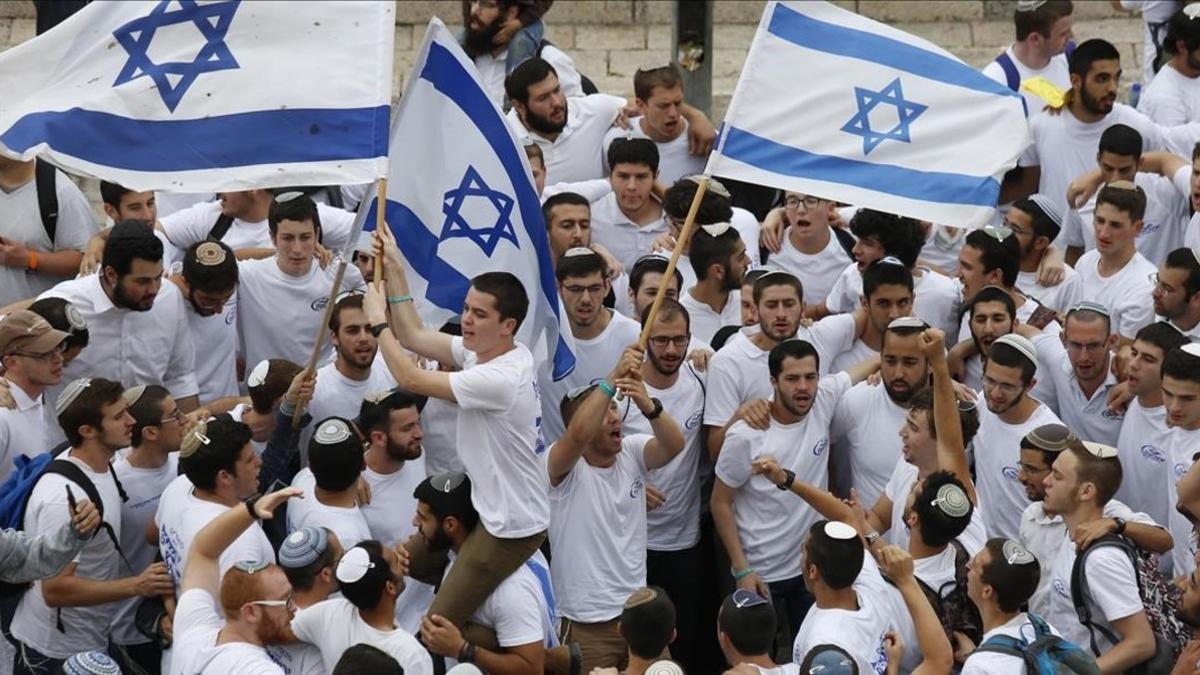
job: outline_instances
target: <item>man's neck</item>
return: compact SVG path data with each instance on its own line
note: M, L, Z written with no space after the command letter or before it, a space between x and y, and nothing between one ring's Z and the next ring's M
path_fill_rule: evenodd
M1020 308L1026 303L1027 299L1023 294L1018 291L1016 287L1005 287L1005 290L1013 301L1016 308Z
M17 189L34 180L35 174L35 162L20 162L7 160L0 163L0 188L10 191Z
M1186 333L1192 330L1198 325L1200 325L1200 312L1190 308L1183 316L1171 320L1172 325Z
M765 330L762 329L760 324L760 330L749 337L749 340L757 347L763 351L769 351L779 344L779 342L770 337ZM792 337L795 337L794 332Z
M518 114L518 116L523 126L527 131L530 134L538 136L552 143L556 142L557 138L560 136L561 132L545 132L533 129L526 123L525 119Z
M924 479L938 471L940 467L935 449L931 456L922 456L914 455L913 460L913 464L918 470L918 479Z
M1137 395L1137 401L1141 407L1147 409L1161 407L1163 404L1163 397L1161 387L1154 387L1151 393Z
M1109 372L1109 358L1106 354L1105 363L1105 367L1099 371L1098 375L1088 380L1081 379L1077 376L1074 378L1081 390L1087 400L1090 400L1095 393L1104 383Z
M836 590L825 588L818 591L815 595L815 604L821 609L840 609L848 611L858 611L860 608L856 591L852 587Z
M125 456L125 460L133 467L143 469L153 469L160 468L166 464L168 457L168 453L163 451L161 447L153 443L145 442L143 444L131 448L130 452Z
M345 508L353 508L357 506L356 495L354 487L344 490L336 491L326 490L314 485L314 496L318 502L326 506Z
M254 645L260 648L264 646L257 636L255 631L250 627L243 627L240 622L231 623L227 622L220 630L217 637L216 644L221 645L235 643L246 643Z
M1136 247L1131 245L1107 255L1101 252L1098 264L1098 271L1102 277L1108 277L1121 271L1130 262L1137 252Z
M117 303L115 296L114 288L107 280L103 274L99 274L99 279L102 290L111 303L120 310L126 310L127 308L123 307Z
M359 609L358 611L362 620L374 629L386 632L390 632L396 630L395 617L395 599L384 597L376 607L370 610L365 610Z
M617 200L618 209L631 223L640 228L655 222L661 219L663 212L661 204L654 197L649 197L639 209L633 212L628 211L619 205L621 201Z
M371 371L371 367L369 364L366 368L359 367L351 363L339 355L335 361L335 370L348 379L359 382L365 381L370 377Z
M487 350L476 352L476 363L481 364L486 363L503 355L515 349L515 343L512 337L499 339L494 346Z
M1020 263L1020 272L1029 273L1036 272L1045 254L1044 250L1023 257Z
M788 410L779 400L773 400L770 404L770 410L771 418L781 424L794 424L800 422L804 417L804 415L797 415Z
M802 253L809 255L816 255L825 249L828 245L832 236L831 229L827 226L807 236L802 236L798 228L793 227L789 229L788 238L793 247Z
M6 376L9 382L15 385L32 400L36 401L43 393L46 387L34 383L22 373L14 372L9 372Z
M779 667L768 654L754 655L747 655L739 653L730 649L732 653L726 655L730 663L739 664L743 663L753 665L762 669L771 670Z
M85 440L83 444L70 449L68 456L84 463L95 473L104 473L108 471L108 467L113 455L113 451L108 449L96 441Z
M1091 124L1101 121L1106 117L1106 113L1098 113L1088 110L1084 105L1081 95L1073 94L1072 99L1066 110L1082 123Z
M597 451L589 444L584 450L581 457L590 465L599 468L607 468L615 465L617 458L616 454L610 455Z
M909 552L914 560L923 560L943 553L950 544L944 544L940 546L931 546L926 544L920 535L919 530L915 528L910 532L909 545Z
M1030 416L1034 413L1039 405L1037 401L1024 393L1020 402L998 416L1003 422L1010 424L1020 424L1028 420Z
M991 602L979 608L983 629L985 633L989 632L1010 622L1018 616L1021 612L1006 612L1000 609L996 602Z
M1076 504L1074 509L1067 513L1060 514L1069 531L1073 534L1076 528L1083 525L1103 518L1103 511L1101 507L1096 506L1090 502Z
M1194 79L1200 76L1200 71L1189 66L1188 61L1189 57L1189 53L1181 53L1174 56L1168 65L1185 78Z
M708 306L715 312L719 314L723 311L728 300L730 292L721 287L719 280L707 279L698 283L688 290L693 299Z
M872 321L868 320L862 336L860 340L870 348L877 352L881 351L882 345L883 331L875 326Z
M648 358L643 364L641 370L644 383L657 389L662 390L668 389L674 385L678 380L680 373L679 369L669 374L661 373Z
M293 589L293 601L298 609L305 609L327 599L336 588L323 585L318 581L310 589L301 591Z
M199 488L194 488L193 494L197 498L203 501L214 503L228 507L235 506L239 501L236 495L229 491L217 490L203 490Z
M1049 63L1051 59L1039 53L1036 49L1026 42L1022 41L1012 43L1012 50L1014 55L1020 63L1032 70L1040 70L1046 67Z
M378 474L385 475L390 475L402 469L405 462L393 460L387 452L385 448L377 445L371 445L366 452L364 458L366 467Z
M571 329L573 337L577 339L588 340L596 338L606 330L612 319L612 310L601 306L595 320L590 325L581 325L571 324Z

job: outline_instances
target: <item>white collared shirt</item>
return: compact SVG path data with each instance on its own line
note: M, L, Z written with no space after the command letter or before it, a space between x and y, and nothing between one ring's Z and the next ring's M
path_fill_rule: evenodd
M508 114L508 120L518 137L526 137L541 148L545 161L546 175L545 184L550 185L563 182L578 182L604 177L600 155L603 139L619 113L626 105L625 99L607 94L595 94L567 99L567 124L554 141L550 141L539 134L528 130L520 120L514 107Z
M44 399L42 395L32 398L18 385L12 382L9 390L16 404L12 409L0 407L0 485L6 480L14 468L13 461L17 456L23 454L31 457L51 449L45 432Z
M75 306L87 323L90 336L89 344L65 369L65 380L83 377L100 377L116 381L127 387L142 384L158 384L167 388L176 399L197 395L198 387L194 373L194 346L182 295L175 285L164 280L151 308L146 311L134 311L116 307L103 288L98 274L62 282L39 297L57 297L65 299Z
M1067 351L1059 335L1043 334L1034 337L1033 343L1037 349L1044 376L1041 383L1051 395L1044 399L1057 413L1064 424L1078 435L1080 439L1117 447L1124 416L1123 412L1110 409L1108 405L1108 392L1120 382L1109 368L1105 367L1106 379L1089 398L1085 396L1074 373Z
M650 253L655 240L661 235L670 231L660 209L658 218L646 224L636 224L621 210L615 193L611 192L591 204L591 219L592 241L607 248L626 270L631 270L638 258Z
M489 97L502 111L506 94L504 84L507 74L507 47L496 54L486 54L475 57L473 62L480 75L480 81ZM570 56L554 45L546 44L540 51L538 56L549 63L556 71L563 94L569 98L584 97L581 78Z

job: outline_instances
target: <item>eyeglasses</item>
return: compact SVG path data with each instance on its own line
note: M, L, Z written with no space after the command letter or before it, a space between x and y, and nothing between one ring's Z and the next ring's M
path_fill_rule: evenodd
M57 347L50 351L42 353L37 353L18 351L10 352L14 355L41 361L48 361L52 360L56 357L62 358L67 348L64 341Z
M798 197L796 196L789 196L785 198L785 206L793 208L800 206L802 203L806 209L813 209L819 206L824 201L817 197L813 196Z
M1148 274L1148 279L1156 291L1160 291L1163 293L1170 293L1178 289L1172 287L1162 282L1157 272Z
M666 348L669 344L681 349L686 347L690 341L690 335L683 335L681 336L653 336L649 338L649 342L656 348Z
M1021 391L1024 387L1005 383L1001 383L988 376L984 375L982 378L982 384L985 389L996 389L1007 395L1015 395Z
M736 608L743 609L768 604L768 601L758 594L747 589L736 589L731 597Z
M185 417L177 408L174 412L168 415L164 415L159 422L149 425L152 426L161 426L171 422L181 422Z
M1002 243L1009 237L1013 235L1013 231L1009 227L985 226L982 230L983 232L997 241Z
M1044 467L1034 467L1028 464L1022 462L1018 464L1019 470L1029 475L1035 475L1045 473L1050 471L1051 467L1048 466Z
M250 605L269 607L285 607L290 610L295 608L295 602L293 597L289 595L289 597L282 600L261 600L251 601L246 604Z
M562 285L562 288L573 295L580 295L584 294L593 295L601 295L605 290L605 286L602 284L597 284L595 285L586 286L574 285Z

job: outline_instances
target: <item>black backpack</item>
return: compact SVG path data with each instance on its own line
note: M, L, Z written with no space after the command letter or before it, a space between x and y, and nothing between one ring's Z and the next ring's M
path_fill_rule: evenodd
M35 161L35 184L40 215L43 226L51 244L50 249L53 250L56 236L59 207L56 189L56 180L57 168L53 165L38 157Z
M951 643L955 645L954 632L964 633L976 645L982 640L983 630L981 617L977 608L967 595L967 567L970 557L960 542L956 539L950 541L955 553L955 578L936 589L932 588L918 578L917 582L937 614L944 630Z
M33 490L42 477L49 474L61 475L84 490L85 495L96 507L102 520L98 529L105 532L125 566L132 571L132 567L125 555L113 528L104 519L104 505L96 486L76 464L66 459L52 459L44 464L44 468L33 480L21 482L26 491L22 497L17 529L24 529L24 513ZM16 583L0 582L0 630L15 646L16 642L11 635L11 624L18 606L24 594L32 585L31 583ZM110 462L109 471L123 503L129 500ZM41 457L54 457L67 448L68 444L64 442ZM61 617L62 607L56 613L57 621L56 626L60 632L66 632ZM3 485L8 486L19 478L14 475Z
M1085 650L1053 634L1043 619L1035 614L1027 614L1028 619L1034 628L1035 634L1033 642L1004 635L993 636L972 652L989 652L1003 654L1024 659L1027 675L1099 675L1100 671L1091 655Z

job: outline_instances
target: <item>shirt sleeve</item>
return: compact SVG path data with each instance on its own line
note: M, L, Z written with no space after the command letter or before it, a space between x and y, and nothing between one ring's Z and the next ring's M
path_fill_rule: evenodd
M319 646L322 626L326 623L325 614L336 600L327 600L315 604L307 608L298 611L294 616L291 623L292 632L300 641Z
M76 185L63 172L59 171L56 180L56 192L59 203L58 220L52 250L56 251L69 250L83 250L90 239L99 229L86 198Z
M356 242L351 242L349 239L354 230L355 213L321 203L317 203L317 207L321 225L323 245L327 248L340 251L347 251Z
M842 396L836 406L830 425L830 443L836 445L847 439L850 430L856 422L853 411L852 396L857 395L848 393Z
M1157 124L1164 127L1171 127L1185 124L1189 121L1182 97L1177 95L1173 92L1165 91L1160 94L1158 91L1144 91L1143 95L1139 102L1137 110L1150 118Z
M737 431L742 427L740 422L738 427L731 429L720 452L715 469L716 476L728 486L735 489L740 487L749 480L751 473L751 461L752 453L748 436Z
M510 581L503 582L486 602L494 613L496 639L501 647L508 648L535 643L541 643L544 637L541 612L541 608L537 600L543 594L536 582L524 574L509 577Z
M554 195L566 192L573 192L581 195L590 202L596 202L612 192L611 182L606 179L594 179L576 182L563 182L545 187L542 194L543 201Z
M185 310L182 305L183 299L176 294L173 299L176 305L176 323L174 327L175 339L164 376L163 386L169 390L175 398L184 398L198 394L199 390L195 375L195 349ZM170 331L171 327L163 327Z
M709 364L708 373L708 383L704 413L704 425L722 427L733 417L741 403L738 394L738 381L735 361L730 353L721 354L723 350L715 354Z
M1083 247L1085 244L1082 231L1082 220L1076 209L1069 209L1064 217L1063 230L1062 235L1067 246L1074 246Z
M216 600L207 590L200 588L192 588L181 595L177 604L174 619L174 627L177 635L181 635L191 630L199 628L221 628L225 622L218 614L216 608Z
M1139 594L1135 571L1128 556L1122 551L1114 547L1106 547L1089 553L1086 562L1086 573L1092 598L1107 621L1111 622L1126 618L1144 610L1143 604Z
M1118 322L1117 331L1120 335L1130 338L1135 337L1138 331L1143 327L1150 324L1154 319L1153 303L1147 302L1140 294L1136 296L1130 295L1126 301L1126 306L1121 308Z
M1171 178L1172 184L1181 197L1185 199L1190 198L1191 190L1190 181L1192 170L1191 165L1184 165L1179 168Z
M822 358L832 358L852 349L856 338L856 325L854 317L848 314L841 314L826 317L816 322L810 329L809 336L814 346Z
M458 372L450 373L449 379L451 388L459 406L464 409L479 409L500 412L507 410L512 404L515 396L516 384L513 370L492 362L477 365Z
M212 210L211 203L205 202L173 213L160 219L163 231L170 242L175 246L184 250L192 244L204 239L220 215L219 209L211 218L205 218L208 211Z

